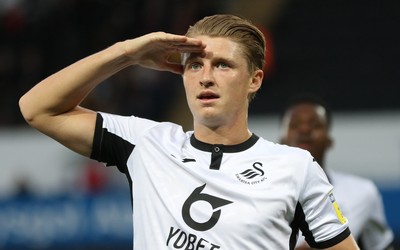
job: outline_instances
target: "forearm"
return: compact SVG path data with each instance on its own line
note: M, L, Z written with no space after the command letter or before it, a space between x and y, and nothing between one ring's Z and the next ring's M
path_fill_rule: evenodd
M43 116L56 116L74 110L90 92L93 88L106 79L117 72L130 65L129 61L125 55L122 47L122 43L117 43L111 47L85 58L67 67L43 80L26 93L20 100L20 105L21 111L25 119L30 123L35 123L37 119Z
M63 69L40 82L24 95L19 102L21 111L26 121L33 127L78 153L87 156L91 154L97 114L90 110L80 108L79 105L90 92L95 87L109 77L128 66L134 65L181 74L183 70L182 65L168 61L171 54L190 53L201 53L205 47L200 40L162 32L155 32L136 38L117 43L106 49L83 59Z

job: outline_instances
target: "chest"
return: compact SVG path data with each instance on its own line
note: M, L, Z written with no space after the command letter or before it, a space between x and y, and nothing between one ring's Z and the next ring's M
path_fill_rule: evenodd
M182 213L193 222L192 226L201 225L218 214L218 221L223 220L226 228L236 227L245 228L262 226L264 231L268 226L275 226L279 224L287 224L292 220L298 197L299 182L294 176L292 167L278 157L265 155L261 152L252 151L237 153L225 153L218 154L191 149L175 149L169 148L169 150L158 153L157 157L149 153L135 155L132 165L134 176L134 181L142 184L136 186L136 193L146 189L146 195L152 194L162 200L162 203L174 208L176 213Z

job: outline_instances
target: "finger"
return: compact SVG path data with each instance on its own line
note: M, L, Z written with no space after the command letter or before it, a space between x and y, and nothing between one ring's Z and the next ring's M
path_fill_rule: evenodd
M205 48L205 44L203 44L202 40L179 35L168 34L167 32L164 37L159 40L160 41L167 44L167 46L180 47L192 47Z
M171 72L177 74L181 74L183 73L183 69L182 65L178 64L168 64L166 69Z
M181 62L182 57L180 52L179 54L177 51L177 53L173 53L168 56L167 58L167 62L173 64L181 64L182 60Z
M170 45L170 48L176 50L176 51L185 52L199 52L204 51L204 48L206 48L202 46L198 46L183 44L185 45Z
M171 35L168 40L175 44L180 45L188 45L201 46L205 46L202 41L202 40L195 38L188 37L184 36L176 35Z

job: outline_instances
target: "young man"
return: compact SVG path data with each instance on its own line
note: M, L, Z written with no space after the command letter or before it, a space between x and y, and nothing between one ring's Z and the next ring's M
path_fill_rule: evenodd
M361 249L374 250L392 249L393 234L386 222L381 196L375 184L370 180L356 176L342 173L334 171L325 167L325 153L331 148L333 141L330 135L331 120L332 115L330 110L324 102L317 97L312 95L301 95L291 101L283 113L282 126L281 142L288 145L302 148L309 151L327 174L330 181L334 186L334 193L341 206L341 210L349 220L349 227L354 237L357 241ZM309 249L302 239L298 245L298 249Z
M358 249L349 231L347 221L336 208L330 185L320 167L306 151L276 145L257 136L249 131L247 121L249 103L262 84L265 43L262 33L248 21L231 15L216 15L202 19L189 29L185 36L156 32L138 38L117 43L106 49L75 63L42 81L21 98L20 105L23 116L34 127L78 153L118 167L130 180L133 201L134 249L294 249L299 226L310 234L310 244L316 247L336 249ZM184 132L180 126L164 122L157 122L133 116L129 117L94 112L78 106L87 94L102 81L123 69L133 65L182 74L188 104L193 116L194 131Z

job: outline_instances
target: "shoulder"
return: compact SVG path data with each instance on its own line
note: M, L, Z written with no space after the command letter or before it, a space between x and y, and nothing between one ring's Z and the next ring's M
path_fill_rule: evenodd
M100 118L103 123L103 127L115 128L120 127L125 125L133 127L139 126L148 128L159 127L174 129L182 129L182 127L176 124L168 122L160 122L148 119L135 116L126 116L107 113L102 112L98 112L98 120L100 116Z
M182 127L176 124L168 122L158 122L153 120L142 118L135 116L124 116L106 113L98 113L97 126L98 127L103 129L110 133L114 134L125 139L138 138L145 136L153 136L157 138L161 138L162 136L166 136L173 137L179 135L186 136L183 131Z
M307 151L296 147L293 147L277 143L272 142L260 137L260 142L265 148L266 152L271 153L271 155L282 156L288 157L287 156L293 157L296 159L307 159L313 156Z
M293 174L299 177L304 175L313 168L316 163L311 155L308 151L295 147L284 145L277 143L271 142L262 138L259 139L260 145L259 151L263 156L267 157L270 162L275 166L283 170L288 171ZM320 167L316 168L319 169Z
M120 127L124 125L125 124L132 126L136 124L140 124L142 123L148 126L154 126L159 123L158 122L151 120L134 116L127 116L108 113L103 112L99 112L98 115L98 119L101 119L102 122L104 127L114 128L115 127Z

